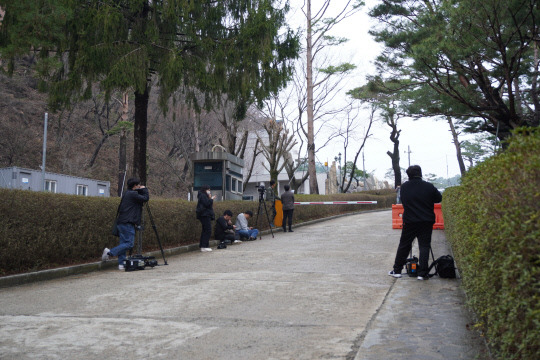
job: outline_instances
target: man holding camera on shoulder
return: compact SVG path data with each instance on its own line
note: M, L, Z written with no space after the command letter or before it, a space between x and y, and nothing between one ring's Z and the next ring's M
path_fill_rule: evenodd
M119 270L124 270L124 261L126 258L126 251L133 248L134 244L136 227L140 226L142 215L142 208L145 202L149 201L149 193L147 188L141 184L139 178L130 178L127 182L128 189L122 198L119 206L117 222L117 226L119 233L119 245L111 249L105 248L102 255L102 261L107 261L110 256L118 256L118 266Z

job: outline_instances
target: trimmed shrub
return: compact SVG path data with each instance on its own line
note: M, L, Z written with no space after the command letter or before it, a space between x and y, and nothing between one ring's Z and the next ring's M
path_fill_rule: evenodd
M0 260L0 276L63 266L76 263L93 262L99 259L104 246L111 248L117 245L118 239L110 234L120 198L83 197L79 196L17 190L0 189L0 196L3 200L0 204L0 246L2 253ZM199 242L201 227L195 216L196 203L183 200L154 198L150 193L151 198L148 205L162 244L163 248L170 248ZM352 201L373 200L378 201L378 205L360 205L296 206L293 222L298 223L348 212L373 209L390 208L396 194L391 190L383 193L372 192L368 194L338 194L329 196L311 195L296 195L297 201L335 201L348 199ZM234 201L214 203L215 216L219 216L228 208L235 214L249 210L253 211L255 216L250 222L251 227L255 225L258 202ZM147 210L143 210L146 227L143 233L143 252L159 249L158 243L150 222ZM267 219L261 216L258 226L261 230L268 229ZM266 206L270 213L270 202Z
M484 162L473 169L462 179L462 185L445 191L442 205L447 235L451 243L462 277L469 303L478 316L479 325L498 359L540 359L540 162L540 129L527 129L515 134L505 152Z

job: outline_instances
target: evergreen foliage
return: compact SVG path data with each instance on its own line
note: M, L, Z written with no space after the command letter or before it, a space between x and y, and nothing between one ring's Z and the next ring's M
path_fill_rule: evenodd
M521 126L538 126L540 121L540 90L537 85L539 76L538 51L538 41L540 10L538 2L529 0L487 0L479 2L475 0L439 0L433 1L390 0L379 3L369 14L381 24L370 32L377 41L385 45L383 53L377 58L379 77L371 80L380 84L396 83L401 85L393 89L401 94L401 100L408 99L401 106L413 116L447 115L462 120L462 125L472 132L489 132L503 140L510 136L510 131Z
M47 81L51 109L57 109L90 96L97 83L108 95L114 90L135 92L134 171L144 183L146 176L146 135L148 96L154 83L159 87L162 108L166 111L166 104L179 88L195 110L209 109L219 103L221 95L226 94L229 100L236 103L237 118L243 118L249 103L259 102L285 85L291 71L290 61L296 57L299 49L298 37L286 27L285 16L289 5L277 9L275 0L225 0L221 1L151 0L112 0L90 1L57 0L45 1L21 0L17 2L0 0L0 6L6 10L0 41L0 57L11 59L34 51L39 53L41 60L38 65L42 78Z
M469 302L479 318L478 326L485 332L486 339L493 349L497 359L538 359L540 355L540 261L540 130L536 129L519 129L511 140L507 151L489 159L470 170L462 180L462 186L447 189L444 194L442 207L444 215L446 232L451 243Z

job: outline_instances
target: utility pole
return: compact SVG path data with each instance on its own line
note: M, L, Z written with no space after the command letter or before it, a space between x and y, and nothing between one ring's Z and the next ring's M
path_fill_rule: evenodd
M42 165L42 181L43 191L46 191L45 169L46 165L46 153L47 135L48 115L48 113L44 113L44 129L43 144Z
M410 157L411 152L410 147L408 144L408 151L404 151L407 153L408 153L408 164L409 168L411 166Z
M366 189L366 185L367 179L366 181L365 165L364 151L362 151L362 155L363 169L364 185L364 192Z

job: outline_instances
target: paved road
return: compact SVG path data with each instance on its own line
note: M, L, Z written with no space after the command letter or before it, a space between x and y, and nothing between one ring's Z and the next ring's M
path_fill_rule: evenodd
M478 336L466 328L472 321L463 305L464 297L457 280L432 279L423 283L413 278L395 279L386 275L392 265L400 231L391 229L390 210L343 217L297 228L294 233L276 233L275 238L265 234L262 240L244 243L208 253L192 252L168 258L169 265L130 273L109 270L9 288L0 289L0 359L117 359L121 357L159 359L476 359L484 357L484 346ZM435 231L433 245L436 256L448 254L443 231Z

